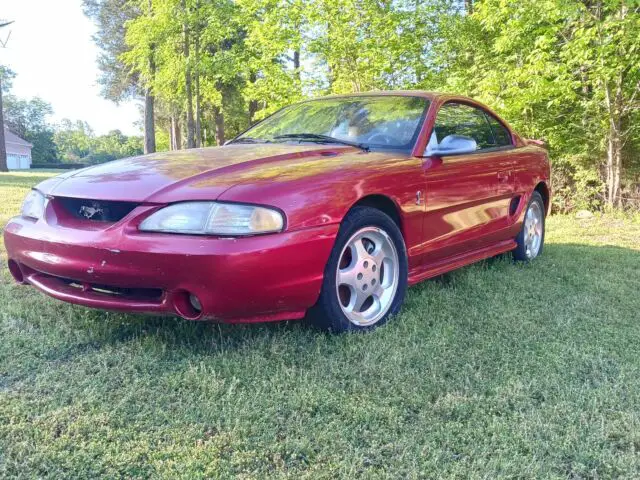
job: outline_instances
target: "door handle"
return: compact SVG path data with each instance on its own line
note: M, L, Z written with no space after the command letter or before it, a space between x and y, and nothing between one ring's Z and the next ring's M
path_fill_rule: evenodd
M510 172L506 171L508 172L498 172L497 177L499 182L504 183L508 182L510 178Z

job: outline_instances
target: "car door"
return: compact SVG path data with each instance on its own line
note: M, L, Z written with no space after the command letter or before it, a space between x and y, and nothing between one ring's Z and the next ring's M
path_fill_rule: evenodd
M514 193L512 178L513 158L509 151L513 148L513 140L510 133L499 120L477 106L455 101L443 103L437 114L423 164L426 184L425 193L424 240L424 261L431 262L454 256L491 245L502 240L509 222L510 203ZM450 135L460 135L472 138L477 143L477 150L469 153L441 156L431 155L429 150Z

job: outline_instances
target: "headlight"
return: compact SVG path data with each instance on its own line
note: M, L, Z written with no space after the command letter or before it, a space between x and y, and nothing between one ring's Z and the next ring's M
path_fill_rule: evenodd
M231 236L278 232L283 229L284 221L282 214L278 211L263 207L237 204L210 202L184 202L171 205L161 209L150 216L140 224L139 229L145 231L208 235L227 235Z
M21 214L22 216L34 219L38 219L42 217L44 212L45 203L45 199L44 195L40 192L34 189L29 192L23 202L21 209Z

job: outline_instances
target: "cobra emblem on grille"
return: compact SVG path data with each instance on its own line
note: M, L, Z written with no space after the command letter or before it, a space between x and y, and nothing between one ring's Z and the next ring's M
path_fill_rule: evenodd
M79 209L79 214L87 219L91 219L95 216L102 216L104 212L102 208L98 204L94 203L90 206L84 205Z

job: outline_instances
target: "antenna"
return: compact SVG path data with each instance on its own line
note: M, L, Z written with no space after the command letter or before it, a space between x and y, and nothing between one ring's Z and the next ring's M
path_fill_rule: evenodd
M6 36L7 37L4 37L0 36L0 48L6 48L8 42L11 35L11 30L9 30ZM15 22L3 19L0 19L0 28L6 27L11 24Z

